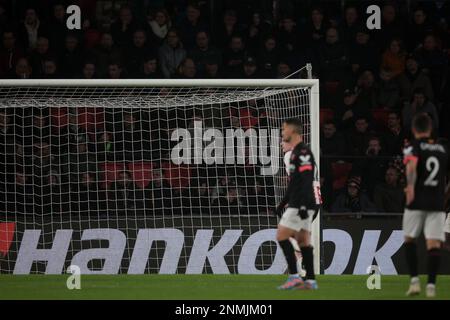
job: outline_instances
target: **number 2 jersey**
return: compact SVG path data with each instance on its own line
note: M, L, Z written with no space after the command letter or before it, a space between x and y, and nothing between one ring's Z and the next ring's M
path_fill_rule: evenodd
M446 177L448 170L448 163L449 161L447 149L441 144L437 143L431 139L419 139L411 142L411 144L404 149L404 164L413 161L417 163L417 177L415 187L415 196L413 202L406 207L411 210L432 211L444 211L446 181Z

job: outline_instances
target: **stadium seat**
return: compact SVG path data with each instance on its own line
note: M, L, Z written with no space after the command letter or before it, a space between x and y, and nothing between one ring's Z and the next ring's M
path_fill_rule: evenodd
M68 123L67 108L63 107L52 107L50 113L52 127L53 126L57 132L60 128L66 126Z
M143 162L145 161L141 162L128 163L128 170L131 172L133 179L137 185L141 188L143 188L147 187L152 179L153 174L152 176L153 163L151 162Z
M344 188L347 182L348 177L352 169L352 164L346 162L340 161L338 162L333 162L331 165L332 169L333 185L333 190L338 190Z
M239 113L241 127L244 129L248 129L253 127L257 125L258 123L258 118L253 116L250 110L245 108L240 110Z
M111 183L117 180L117 176L119 172L125 170L125 163L107 162L99 165L100 173L101 171L100 180L100 187L104 189L108 187L110 187Z
M161 166L163 170L164 177L173 188L177 188L181 189L189 186L190 181L191 169L187 166L183 166L175 165L169 162L164 162Z
M374 123L375 126L380 129L385 128L386 128L389 114L390 111L386 109L375 109L373 110L372 111L372 115Z
M334 111L331 109L327 108L325 109L320 109L320 125L324 124L327 121L332 120L334 116Z
M97 127L102 127L104 122L104 113L102 109L98 108L78 108L78 124L84 128L88 132L95 132ZM51 113L52 125L58 130L68 124L68 112L67 108L58 108L54 107L56 108L52 108Z

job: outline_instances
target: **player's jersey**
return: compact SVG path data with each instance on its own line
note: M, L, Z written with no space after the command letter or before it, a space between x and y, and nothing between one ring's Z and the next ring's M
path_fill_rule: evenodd
M434 211L444 211L444 203L446 180L448 161L448 153L446 149L443 145L436 143L431 139L422 139L414 141L404 149L404 163L406 164L410 161L417 161L417 178L415 186L415 196L413 202L406 207L411 210Z
M287 168L289 179L289 184L283 202L288 203L288 206L292 208L299 208L304 206L308 209L317 209L314 193L313 186L315 167L314 157L310 149L303 143L299 143L290 153L290 159Z

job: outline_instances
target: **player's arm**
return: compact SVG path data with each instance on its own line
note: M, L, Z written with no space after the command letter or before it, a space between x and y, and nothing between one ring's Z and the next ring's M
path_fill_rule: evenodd
M414 200L415 195L414 190L417 179L417 166L418 158L414 151L412 146L405 149L404 163L406 167L406 175L407 185L405 189L406 201L406 205L411 204Z

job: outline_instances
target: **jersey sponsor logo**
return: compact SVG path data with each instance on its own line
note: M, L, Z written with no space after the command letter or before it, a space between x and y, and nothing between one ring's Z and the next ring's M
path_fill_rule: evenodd
M408 155L412 154L413 150L413 146L408 146L410 147L406 147L403 151L403 153L405 156Z
M309 155L305 155L307 156L300 156L299 159L301 160L301 164L308 164L312 163L310 161L311 156Z

